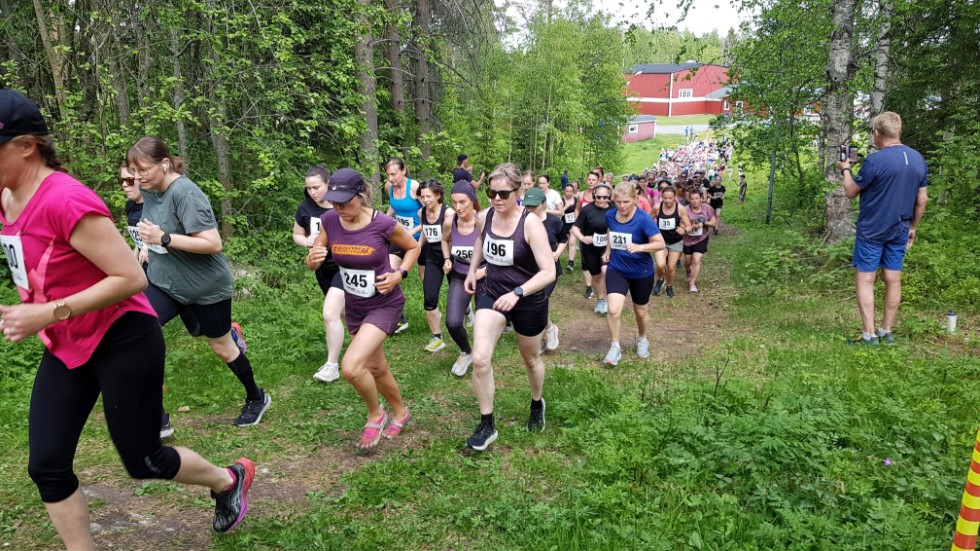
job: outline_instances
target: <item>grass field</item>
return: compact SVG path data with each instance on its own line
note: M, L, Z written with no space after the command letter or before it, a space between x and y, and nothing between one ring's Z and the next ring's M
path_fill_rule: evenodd
M705 125L711 123L709 122L717 116L715 115L691 115L687 116L663 117L657 117L657 126L676 126L699 125Z
M760 225L763 195L751 190L748 203L724 208L730 224L722 236L712 237L701 295L688 295L681 271L677 299L651 298L653 358L641 362L632 353L632 336L624 338L625 360L614 370L598 364L608 344L604 324L582 297L579 275L562 276L551 314L561 329L561 353L546 356L547 431L527 434L528 386L512 336L504 335L494 359L500 439L484 454L464 453L463 444L479 419L468 380L449 375L455 348L428 355L419 284L414 277L407 289L411 329L385 343L386 353L414 418L401 438L365 455L353 450L365 413L360 399L345 380L323 386L310 377L324 359L319 289L300 265L301 251L277 245L251 253L261 267L236 281L235 317L242 322L258 380L275 399L261 425L245 430L229 426L243 397L235 379L202 342L189 338L177 322L167 327L168 363L166 404L177 432L173 443L191 447L223 464L247 453L259 466L248 517L233 535L217 536L210 533L211 502L204 491L167 482L128 480L110 443L99 405L85 429L75 465L89 497L100 549L213 550L403 549L882 550L940 549L950 544L980 411L972 384L980 374L976 317L961 314L959 334L941 332L942 312L903 308L896 347L852 350L841 342L858 328L849 269L825 269L840 289L834 293L807 287L807 276L786 266L800 238L796 222ZM27 407L40 344L35 338L18 345L0 343L0 449L0 546L21 550L57 549L59 542L26 471ZM15 300L9 285L0 290L0 301Z

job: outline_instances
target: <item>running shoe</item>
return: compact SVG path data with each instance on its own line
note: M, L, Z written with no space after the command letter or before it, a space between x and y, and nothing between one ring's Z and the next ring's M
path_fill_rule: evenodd
M465 328L473 328L475 321L475 315L472 309L469 305L467 308L465 320Z
M535 430L542 431L545 429L546 422L545 418L546 406L545 401L542 397L541 402L541 408L535 409L532 402L529 418L527 424L527 430L531 431Z
M603 299L598 299L594 308L594 313L597 314L601 314L602 312Z
M875 347L879 346L880 342L879 337L875 336L869 339L860 336L853 339L847 339L846 342L848 345L859 346L868 346Z
M512 324L510 320L508 320L503 330L503 333L506 334L511 333L513 330Z
M326 383L332 382L338 380L340 376L338 363L328 361L314 374L313 378L318 381Z
M409 323L406 317L403 314L400 319L397 328L396 326L395 334L401 333L409 328Z
M427 352L436 352L441 350L445 348L446 346L443 340L439 337L433 336L428 343L424 348Z
M232 339L242 354L245 354L247 346L243 336L242 327L236 322L231 322L231 333Z
M604 360L604 364L611 366L616 366L620 360L622 356L619 344L612 344Z
M575 267L574 262L575 261L569 261L566 267L568 272L573 272Z
M886 331L882 328L877 328L876 334L881 344L890 345L895 345L894 334L890 331Z
M652 292L654 296L660 296L664 282L665 281L661 279L657 279L653 287Z
M608 314L608 303L606 299L598 299L594 311L597 314Z
M669 298L674 298L675 296L674 290L673 290L672 286L667 286L665 290L665 295Z
M160 434L161 439L167 438L173 435L175 431L174 430L170 423L170 418L169 414L164 411L162 414Z
M698 293L699 289L698 288L694 282L691 282L689 286L689 292L692 293Z
M261 420L263 415L271 404L271 398L265 390L261 390L262 394L262 398L255 400L247 400L243 407L240 416L233 422L237 426L248 426L257 425Z
M553 324L549 328L546 333L546 350L550 351L554 351L558 349L559 343L559 331L557 325Z
M483 451L498 438L498 433L493 425L481 423L472 436L467 441L467 446L472 449L478 451Z
M593 298L593 290L591 286L587 286L584 291L583 296L585 299L589 299Z
M458 377L463 377L472 363L472 354L468 353L461 353L460 355L452 367L451 373Z
M223 533L232 530L242 522L248 510L248 503L247 494L255 476L255 467L252 461L244 457L239 459L228 469L235 478L235 482L226 490L220 493L211 492L211 497L216 500L213 528L216 532Z
M649 357L649 341L647 337L639 337L636 344L637 354L639 357L645 359Z

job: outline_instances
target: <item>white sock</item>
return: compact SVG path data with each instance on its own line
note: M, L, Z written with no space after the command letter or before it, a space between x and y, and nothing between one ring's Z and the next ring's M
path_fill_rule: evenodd
M862 335L862 339L865 340L870 340L876 337L875 336L875 335L871 333L863 332Z

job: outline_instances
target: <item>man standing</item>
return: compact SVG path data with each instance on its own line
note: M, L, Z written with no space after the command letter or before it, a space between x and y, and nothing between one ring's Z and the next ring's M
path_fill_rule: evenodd
M568 170L564 170L560 178L561 182L562 189L569 184L570 181L568 175Z
M468 154L462 153L457 156L457 167L453 169L453 182L462 181L470 182L475 188L479 188L482 183L484 176L481 172L480 179L474 182L472 174L470 170L471 166L468 160Z
M927 202L927 167L921 154L901 143L901 117L894 112L883 112L872 120L873 139L878 151L866 157L856 177L852 177L850 161L837 162L842 172L845 194L852 199L860 195L860 207L857 225L853 264L856 269L856 286L858 307L862 323L862 337L848 341L853 344L875 345L882 341L891 345L894 341L892 329L901 299L901 276L905 252L912 245ZM885 286L884 315L882 324L876 331L874 327L874 284L879 266L883 271Z

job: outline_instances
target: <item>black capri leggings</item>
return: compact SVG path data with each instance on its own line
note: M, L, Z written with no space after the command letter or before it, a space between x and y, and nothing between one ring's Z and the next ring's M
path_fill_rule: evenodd
M429 311L437 309L441 290L443 282L447 277L443 272L441 263L437 266L430 263L428 265L433 266L432 269L426 271L426 275L423 282L424 310Z
M37 486L42 500L47 503L59 502L71 496L80 486L73 469L73 461L82 429L101 392L103 398L105 416L111 438L129 475L138 479L173 479L180 468L180 457L173 448L161 446L159 433L162 410L162 393L165 347L162 333L156 317L131 311L114 322L87 363L71 371L47 349L43 354L33 388L29 416L29 475Z

